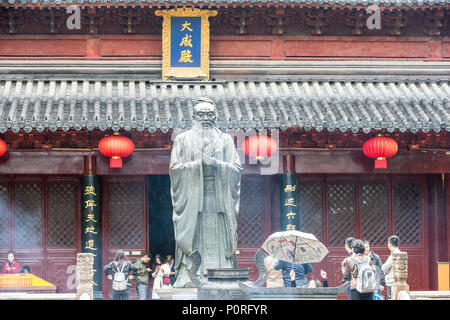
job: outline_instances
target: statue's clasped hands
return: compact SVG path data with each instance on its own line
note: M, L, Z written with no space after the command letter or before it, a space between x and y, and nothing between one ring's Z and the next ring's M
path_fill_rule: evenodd
M207 149L202 155L202 163L208 166L217 166L217 161L214 157L213 155L214 153L214 149L212 148L207 148Z

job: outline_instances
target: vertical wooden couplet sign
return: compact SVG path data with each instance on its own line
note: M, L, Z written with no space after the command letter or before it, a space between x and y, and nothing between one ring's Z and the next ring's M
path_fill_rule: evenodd
M178 8L167 10L156 10L155 15L163 17L162 40L162 49L163 53L162 64L162 80L168 80L169 78L180 79L186 79L201 78L204 80L209 80L209 17L218 15L216 10L202 10L194 8Z
M295 230L299 230L299 218L298 195L298 188L297 173L284 173L280 175L280 230L283 231Z
M82 198L81 209L82 253L91 253L94 255L93 274L93 289L94 299L101 298L102 296L102 274L103 270L102 265L101 223L100 196L100 187L99 176L95 175L83 175L81 181L81 186Z

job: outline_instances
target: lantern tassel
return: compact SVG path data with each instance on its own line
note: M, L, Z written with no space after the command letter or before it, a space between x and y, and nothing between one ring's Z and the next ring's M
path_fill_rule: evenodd
M119 157L111 157L110 160L110 168L122 168L122 159Z
M387 162L386 158L377 158L375 161L375 169L387 169Z

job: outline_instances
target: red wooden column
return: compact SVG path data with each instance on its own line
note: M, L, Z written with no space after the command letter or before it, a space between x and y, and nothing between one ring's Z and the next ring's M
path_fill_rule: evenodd
M429 218L429 262L430 290L438 290L438 277L437 266L439 262L448 262L448 234L447 230L448 216L447 208L448 190L448 185L446 174L435 174L429 176L428 182L429 196L428 210Z
M446 174L445 176L446 186L446 193L445 191L446 197L446 217L447 227L446 231L447 239L447 262L450 262L450 249L449 251L450 245L450 174Z

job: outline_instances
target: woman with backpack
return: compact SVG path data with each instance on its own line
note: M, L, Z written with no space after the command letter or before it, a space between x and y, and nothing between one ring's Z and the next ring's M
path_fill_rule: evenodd
M130 272L137 271L137 268L131 263L126 260L125 254L123 250L118 250L113 261L104 267L104 272L107 278L112 281L112 286L113 300L128 300L129 297L131 284L129 280L129 276Z
M345 258L341 265L343 277L346 278L350 277L350 286L351 300L373 300L373 294L376 288L376 273L369 256L364 255L365 248L363 242L360 240L355 240L352 246L354 255Z

